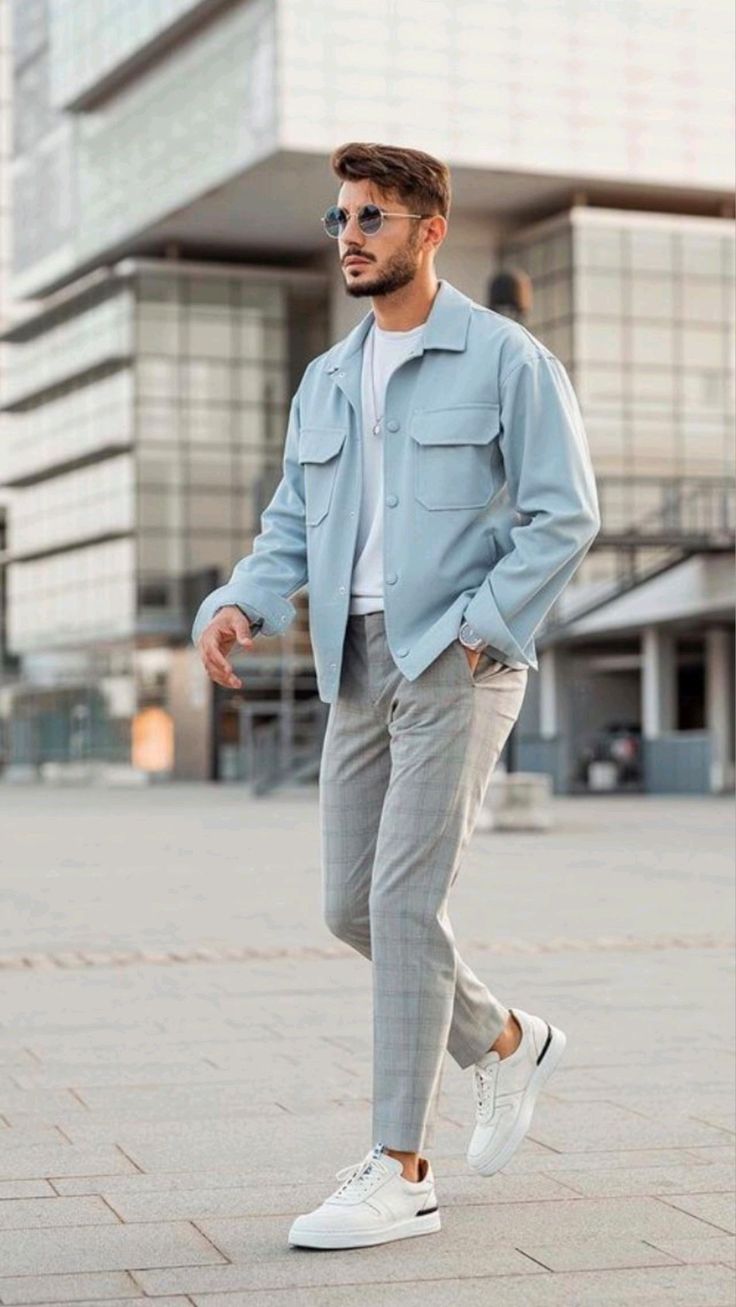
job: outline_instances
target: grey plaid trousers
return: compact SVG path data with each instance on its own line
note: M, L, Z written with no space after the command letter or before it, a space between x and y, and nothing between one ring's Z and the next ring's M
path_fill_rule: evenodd
M456 639L411 683L396 666L386 640L383 611L348 617L338 697L330 705L323 745L319 779L323 914L329 930L373 962L373 1139L399 1151L418 1151L432 1145L445 1049L463 1069L475 1062L500 1035L510 1014L459 956L447 912L448 896L485 795L490 776L521 708L529 670L510 667L483 653L473 670L462 646Z

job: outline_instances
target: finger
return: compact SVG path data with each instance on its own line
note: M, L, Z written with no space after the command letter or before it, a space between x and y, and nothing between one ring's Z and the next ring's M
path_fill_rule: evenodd
M249 626L242 624L238 624L234 629L237 640L245 646L252 646L254 642L250 632Z
M220 651L216 644L208 643L203 650L203 657L206 663L219 672L219 674L227 676L232 674L232 668L226 658Z
M242 688L242 683L240 679L234 676L227 679L223 679L218 676L212 676L211 679L225 688L237 689Z
M216 647L208 646L204 652L204 663L209 675L220 684L239 686L241 682L234 673L231 665L219 651Z
M217 666L205 663L206 669L211 679L217 683L227 688L240 688L242 684L241 680L231 671L222 673Z

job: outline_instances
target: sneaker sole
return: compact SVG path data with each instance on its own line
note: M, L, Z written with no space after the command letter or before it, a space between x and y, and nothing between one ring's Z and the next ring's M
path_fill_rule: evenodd
M397 1223L380 1232L370 1231L359 1233L318 1231L301 1233L297 1236L288 1240L290 1246L324 1249L340 1249L369 1246L407 1237L412 1237L439 1231L441 1227L440 1213L435 1207L425 1213Z
M531 1121L537 1096L559 1063L567 1042L565 1032L549 1024L550 1037L548 1045L541 1061L533 1072L526 1090L519 1115L509 1136L501 1150L494 1152L492 1148L486 1153L467 1157L468 1164L478 1173L486 1176L494 1174L505 1166L514 1154L528 1131Z

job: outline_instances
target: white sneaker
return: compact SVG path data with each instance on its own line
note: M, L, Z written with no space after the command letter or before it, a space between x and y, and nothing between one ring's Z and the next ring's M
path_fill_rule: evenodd
M476 1124L467 1153L467 1161L474 1170L484 1175L491 1175L506 1165L520 1144L529 1128L537 1095L559 1062L566 1044L566 1034L541 1018L517 1008L509 1008L521 1026L522 1035L520 1043L511 1055L502 1059L496 1051L489 1051L475 1063L473 1069L476 1106Z
M384 1243L392 1240L439 1231L440 1222L431 1164L427 1158L419 1162L426 1167L422 1180L412 1182L403 1177L401 1161L384 1151L384 1146L378 1142L362 1160L335 1173L344 1182L321 1206L295 1219L288 1234L288 1244L323 1249L335 1249Z

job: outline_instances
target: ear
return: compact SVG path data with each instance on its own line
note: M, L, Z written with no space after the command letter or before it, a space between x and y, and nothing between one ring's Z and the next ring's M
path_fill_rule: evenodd
M435 215L427 225L427 229L434 249L439 249L445 238L448 228L448 221L443 215Z

